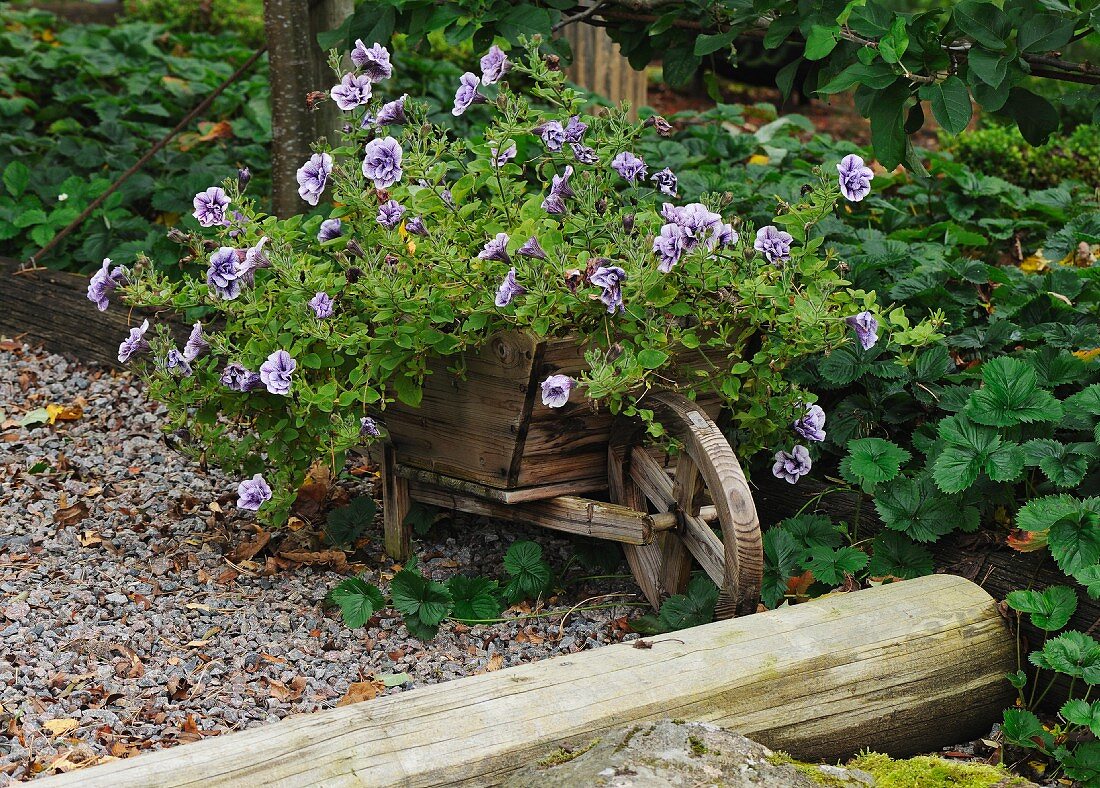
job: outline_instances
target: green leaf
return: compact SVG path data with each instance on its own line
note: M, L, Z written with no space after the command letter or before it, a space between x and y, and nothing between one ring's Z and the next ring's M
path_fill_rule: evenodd
M453 601L452 617L458 620L481 621L498 618L504 606L497 597L498 587L497 581L482 577L471 577L456 575L449 579L446 584Z
M1003 714L1002 733L1007 741L1017 746L1032 749L1040 748L1049 749L1053 744L1053 736L1045 730L1037 717L1031 712L1024 709L1006 709Z
M889 441L879 438L863 438L850 441L847 446L850 471L866 489L881 482L892 480L898 475L901 465L911 459L911 454Z
M879 40L879 53L884 61L891 64L898 63L908 47L909 41L905 17L899 15L895 19L888 33Z
M884 167L891 169L897 166L905 156L906 138L904 131L904 106L911 94L909 88L903 80L897 80L889 87L873 93L868 114L871 123L872 143L876 156Z
M952 75L941 82L923 86L920 90L921 98L930 102L934 115L941 126L950 134L955 135L966 129L972 116L972 107L968 89L959 77Z
M1089 685L1100 684L1100 645L1091 637L1083 633L1071 630L1063 633L1057 637L1046 642L1041 651L1032 653L1028 659L1039 668L1060 672L1072 677L1082 679Z
M1078 781L1084 786L1094 787L1100 777L1100 742L1094 741L1085 741L1077 744L1072 751L1063 746L1058 748L1055 753L1059 763L1067 776Z
M909 579L933 573L933 562L931 554L923 547L914 543L902 534L894 532L886 532L875 538L872 544L872 557L867 567L869 575L873 577L896 577L902 579Z
M842 583L847 575L854 574L864 568L869 560L869 555L853 547L842 547L836 550L821 546L810 548L808 560L805 565L806 569L810 570L816 579L829 585L834 586Z
M695 55L692 48L684 46L677 46L669 49L662 57L662 74L665 81L672 87L681 87L690 83L701 63L701 58Z
M1096 725L1100 731L1100 703L1091 704L1083 699L1071 699L1064 704L1059 713L1068 723L1089 727Z
M325 540L330 544L336 547L350 547L369 527L372 523L377 511L377 505L370 496L364 495L355 499L345 506L331 511L328 516L324 536Z
M1006 112L1014 119L1022 135L1029 144L1036 146L1044 144L1060 125L1058 112L1048 100L1024 88L1015 87L1010 90L1005 107Z
M1086 454L1078 453L1060 442L1050 439L1036 439L1026 442L1022 447L1027 465L1039 467L1055 486L1063 488L1073 488L1080 484L1087 471L1089 458Z
M775 19L769 24L763 40L764 47L767 49L773 49L781 45L798 27L799 21L798 14L792 13Z
M49 421L49 413L46 408L37 408L26 413L19 421L19 426L26 427L45 423Z
M1048 536L1049 549L1056 562L1063 572L1072 575L1100 562L1100 498L1094 498L1082 501L1080 510L1065 515L1056 521L1050 528ZM1095 508L1091 511L1085 506L1091 501Z
M876 497L874 505L885 525L892 530L904 533L917 542L933 542L958 527L968 530L978 525L979 513L974 507L961 505L955 497L941 493L926 475L919 478L902 477L883 487Z
M550 566L544 561L541 546L531 541L522 540L514 542L509 548L504 558L504 568L513 577L505 590L505 596L511 601L515 602L525 598L536 598L548 588L551 578Z
M705 576L696 574L691 579L684 595L672 595L662 605L658 619L661 625L668 631L706 624L713 620L715 606L718 598L718 587Z
M980 424L1003 427L1026 423L1056 421L1062 418L1062 406L1050 393L1038 388L1036 371L1031 365L1019 359L1003 356L986 362L982 367L983 387L971 395L965 410L966 415L972 420Z
M868 65L858 62L852 64L847 67L822 87L818 88L815 93L819 95L830 95L848 90L856 85L866 85L871 88L878 89L887 87L895 82L897 75L887 63L877 61Z
M404 615L407 624L410 618L429 627L438 625L450 612L452 604L450 595L446 587L425 577L414 568L406 567L396 574L391 582L390 592L394 607Z
M1043 53L1059 49L1065 45L1073 35L1075 20L1069 17L1065 17L1052 13L1040 13L1032 16L1020 27L1017 36L1017 46L1021 52L1032 53Z
M728 31L712 35L700 35L696 40L693 52L695 56L705 56L722 49L729 48L737 34L737 29L732 28Z
M7 192L14 198L18 198L25 192L30 180L30 168L24 163L17 159L10 162L3 172L2 179Z
M765 564L761 594L762 601L769 608L775 608L784 598L787 592L789 578L800 574L805 552L796 542L792 535L782 528L770 528L763 534L763 545Z
M914 367L914 375L916 380L923 383L933 383L939 381L952 370L954 366L946 347L942 345L936 345L924 351L917 355Z
M1074 574L1074 579L1086 587L1086 591L1091 599L1100 599L1100 565L1092 565L1084 568Z
M417 536L425 536L434 524L446 514L438 507L416 501L411 504L402 524L411 527Z
M423 387L413 378L406 375L400 375L393 379L393 386L399 400L403 403L412 407L419 407L423 394Z
M649 348L639 351L636 357L639 364L645 369L657 369L666 363L670 354L660 350Z
M837 45L839 29L835 27L825 27L814 25L806 37L804 56L807 60L813 61L820 60L830 54Z
M390 688L410 683L413 679L406 671L399 673L384 673L376 675L376 679L381 680L385 687Z
M1007 39L1011 31L1011 23L1003 11L992 3L979 0L965 0L954 6L953 17L956 24L963 33L989 49L1000 50L1005 48Z
M1011 442L1004 442L988 454L983 469L994 482L1011 482L1017 480L1022 473L1024 466L1024 454L1019 445Z
M839 386L850 384L871 371L872 365L866 362L861 352L853 345L843 345L830 353L819 362L819 371L823 378L830 383Z
M1013 57L993 52L979 46L975 46L969 51L967 61L970 71L980 80L988 86L996 88L1004 82L1007 75L1008 66Z
M786 519L777 526L790 534L798 545L805 549L815 547L838 548L844 538L828 517L812 514L805 514L799 516Z
M1020 590L1011 592L1006 596L1009 606L1018 611L1029 614L1033 625L1047 632L1060 630L1065 627L1076 610L1078 601L1076 594L1071 588L1064 586L1052 586L1042 591Z
M348 578L336 586L329 594L330 600L339 606L345 625L352 629L364 626L376 610L381 610L384 606L384 599L380 590L373 585L367 583L359 578Z

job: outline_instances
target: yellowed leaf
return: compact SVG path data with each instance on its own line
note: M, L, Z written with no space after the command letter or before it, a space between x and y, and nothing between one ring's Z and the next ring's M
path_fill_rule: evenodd
M484 669L484 672L491 672L499 670L504 666L504 658L503 654L497 653L490 657Z
M77 728L79 724L78 720L69 718L46 720L42 726L47 732L53 736L61 736Z
M768 155L759 154L755 154L750 156L747 162L748 164L759 165L767 165L770 161Z
M1100 348L1092 348L1094 349L1074 351L1073 355L1085 361L1090 361L1100 356Z
M345 695L337 704L337 706L344 706L364 701L370 700L378 696L386 688L382 681L372 680L361 682L355 682L349 685L348 691Z
M67 405L60 405L51 403L46 405L46 410L48 415L49 423L53 425L57 420L70 421L78 420L83 417L83 409L79 404Z
M1041 249L1037 251L1023 260L1019 265L1020 269L1026 273L1037 273L1043 271L1050 265L1050 261L1045 258Z

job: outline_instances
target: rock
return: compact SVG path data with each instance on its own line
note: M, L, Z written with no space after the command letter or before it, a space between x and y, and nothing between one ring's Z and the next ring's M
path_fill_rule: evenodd
M664 788L673 785L686 788L721 785L727 788L819 788L823 783L837 788L876 788L874 778L866 772L833 767L819 775L817 766L797 765L745 737L706 723L662 720L656 723L619 728L570 752L559 748L529 767L512 775L503 784L509 788L569 788L573 786L603 786L607 788Z

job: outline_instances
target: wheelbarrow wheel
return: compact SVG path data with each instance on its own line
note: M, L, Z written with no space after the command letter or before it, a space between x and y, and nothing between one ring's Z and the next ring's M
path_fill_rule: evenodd
M674 392L659 392L646 400L655 413L655 420L684 445L673 467L660 459L644 444L644 432L637 421L619 417L612 428L608 461L610 498L616 503L664 517L655 518L664 527L648 545L623 545L632 572L655 610L668 595L683 592L695 560L720 589L715 615L718 620L757 612L763 571L763 549L758 517L747 481L731 446L717 425L696 403ZM720 538L712 527L720 529Z

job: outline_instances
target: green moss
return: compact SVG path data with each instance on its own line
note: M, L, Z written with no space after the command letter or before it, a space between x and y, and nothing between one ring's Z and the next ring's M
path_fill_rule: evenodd
M642 729L638 726L634 726L630 730L619 744L615 747L614 754L618 753L628 746L633 737Z
M590 750L600 742L599 738L593 740L585 746L572 749L568 749L563 747L558 748L537 762L538 768L548 768L566 763L582 755Z
M1010 788L1028 785L1027 781L1013 775L1001 768L980 764L955 762L933 756L920 756L905 760L893 760L888 756L876 753L863 753L849 763L848 767L865 771L874 776L879 788L997 788Z
M774 752L765 759L771 764L779 766L785 765L790 766L816 783L827 788L850 788L850 781L845 781L838 777L821 771L817 765L801 762L795 759L785 752Z
M692 754L696 756L700 756L704 755L709 751L702 739L695 736L689 736L688 740Z

